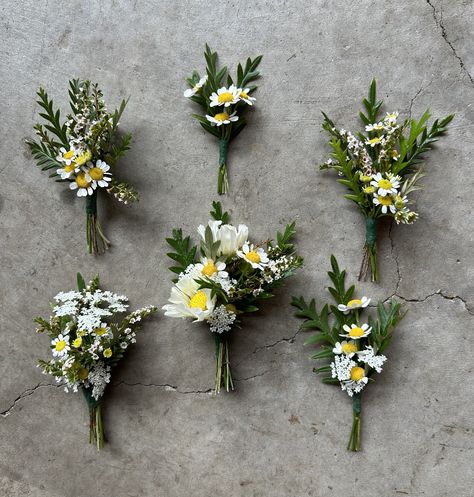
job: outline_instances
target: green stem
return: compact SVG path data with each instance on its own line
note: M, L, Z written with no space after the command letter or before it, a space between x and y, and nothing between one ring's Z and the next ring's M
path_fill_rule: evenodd
M216 363L215 382L214 395L219 394L221 387L225 388L227 392L234 390L234 386L229 359L229 348L227 340L216 332L215 336L216 348Z
M86 203L85 207L86 211L86 237L89 253L96 255L103 253L110 246L110 242L104 234L98 219L97 216L97 190L95 190L92 195L88 195L86 198Z
M352 405L353 419L351 432L349 441L347 449L353 451L359 451L361 446L361 392L353 395L352 401Z
M377 234L377 219L372 217L366 217L366 233L365 237L366 239L364 247L364 253L358 280L366 280L370 270L371 282L378 282L379 278L377 259L377 248L376 244Z
M218 194L222 195L228 193L229 188L227 168L227 160L229 140L226 138L219 138L219 158L218 181Z
M88 405L89 411L89 422L90 426L89 437L89 443L96 445L98 451L104 446L105 438L102 416L102 409L101 400L95 399L92 395L92 389L88 387L83 387L82 391Z

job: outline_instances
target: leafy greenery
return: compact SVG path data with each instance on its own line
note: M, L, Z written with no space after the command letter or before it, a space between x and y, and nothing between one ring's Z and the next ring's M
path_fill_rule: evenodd
M166 238L167 243L173 248L175 252L168 252L167 255L178 264L168 268L174 273L179 274L185 270L190 264L194 263L197 249L197 246L190 245L190 236L183 237L182 229L173 229L171 238ZM177 281L177 278L172 281Z

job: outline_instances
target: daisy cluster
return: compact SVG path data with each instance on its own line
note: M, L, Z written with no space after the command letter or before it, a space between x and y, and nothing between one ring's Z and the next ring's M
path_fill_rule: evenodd
M269 298L271 290L279 281L291 275L295 269L302 265L302 260L293 253L292 246L287 247L255 244L249 241L249 228L243 224L236 226L213 219L206 226L202 225L197 229L201 242L201 257L198 262L188 265L178 276L176 284L172 287L169 302L162 308L167 316L178 318L190 318L197 322L205 321L209 324L211 332L220 333L230 331L232 325L238 323L238 316L248 310L260 298Z
M387 358L383 355L377 355L373 345L370 344L370 337L372 329L367 323L361 324L359 321L359 316L360 310L366 308L369 304L371 299L363 297L360 299L354 299L345 304L338 304L338 310L345 314L349 314L354 317L356 322L351 324L344 324L340 334L345 340L336 342L332 351L334 355L333 361L330 365L331 372L331 376L339 381L342 389L348 393L351 397L356 393L361 392L369 380L369 376L372 370L380 373Z
M136 342L136 334L141 320L156 311L156 307L150 306L139 309L120 319L116 318L128 310L128 297L98 288L98 280L96 279L81 291L61 292L55 296L49 321L39 318L35 320L39 325L38 332L47 332L51 340L50 344L52 356L51 361L40 361L39 366L43 368L43 374L53 374L57 382L65 384L65 391L77 391L80 386L91 389L93 397L97 400L103 395L106 386L110 381L112 368L121 358L129 345Z

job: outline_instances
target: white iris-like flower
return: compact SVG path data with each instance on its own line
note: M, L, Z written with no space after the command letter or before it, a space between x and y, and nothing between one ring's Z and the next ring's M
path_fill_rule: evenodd
M356 324L352 324L349 328L348 324L343 325L343 330L347 332L344 334L340 334L340 336L350 338L354 340L360 339L365 337L369 335L371 331L371 326L370 328L368 324L364 324L360 326Z
M232 122L238 121L239 117L237 116L235 112L229 115L227 112L221 112L223 113L218 113L213 116L207 115L206 113L206 117L208 121L217 126L220 126L224 124L229 124Z
M208 318L214 309L216 297L211 297L211 289L200 289L198 283L190 276L181 278L171 290L171 294L169 300L170 304L166 304L163 308L167 316L179 318L194 318L194 321L202 321Z
M388 214L386 213L390 210L391 214L395 214L397 209L396 208L394 204L393 199L391 195L382 196L374 194L373 201L373 203L377 206L381 205L381 210L383 214Z
M345 314L346 314L355 309L364 308L368 306L371 300L371 299L364 296L360 299L355 299L351 300L346 304L339 304L337 308Z
M207 74L200 79L198 83L197 83L191 88L187 89L184 93L184 97L189 98L195 95L204 85L207 81L208 77Z
M52 352L54 357L61 357L66 356L70 349L69 342L69 336L67 335L59 334L58 337L52 340L51 344L53 348Z
M77 190L77 196L84 197L88 195L92 195L96 186L93 184L92 180L85 171L81 171L76 175L75 180L71 182L69 186L71 190Z
M239 99L240 100L246 103L251 106L252 106L254 101L256 101L256 98L250 96L249 94L250 90L249 88L241 89L240 88L236 91L238 91Z
M219 241L220 245L217 252L218 256L222 255L227 257L233 254L242 247L248 237L248 227L242 224L238 226L238 228L232 225L222 225L221 221L210 220L208 223L210 229L213 237L213 241ZM198 228L198 232L203 241L205 241L205 233L206 227L201 224Z
M219 106L224 105L224 107L229 107L229 106L238 102L240 98L240 90L235 87L235 84L228 87L223 87L217 90L217 92L212 93L210 97L210 107Z
M353 341L345 341L341 342L336 342L335 346L332 350L334 354L338 355L343 354L350 358L352 358L358 350L357 342Z
M111 180L111 177L109 172L110 166L105 162L101 160L97 160L95 166L91 166L88 170L86 174L86 179L92 182L92 187L95 189L97 186L102 187L108 187Z
M236 252L237 256L243 259L250 264L254 269L258 269L262 270L268 265L269 259L266 253L263 248L255 246L246 242L243 246L241 251L239 250Z
M384 196L392 194L396 194L398 189L400 185L400 178L391 174L387 174L385 179L380 172L373 176L373 179L370 184L378 189L376 193L380 196Z

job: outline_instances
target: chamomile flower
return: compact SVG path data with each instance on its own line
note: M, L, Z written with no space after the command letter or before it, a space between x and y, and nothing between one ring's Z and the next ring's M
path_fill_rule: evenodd
M359 366L353 366L350 371L350 378L341 382L341 386L342 390L346 391L351 398L356 392L357 393L361 392L365 385L368 383L368 379L363 368Z
M371 331L371 326L370 328L368 324L364 324L360 326L356 324L351 324L351 326L344 324L342 329L347 333L341 333L340 336L348 338L355 340L363 338L369 335Z
M88 176L86 172L80 171L76 176L73 182L70 183L69 187L72 191L77 189L77 197L84 197L88 195L92 195L95 188L92 183L92 179Z
M69 165L65 164L63 168L56 169L56 173L62 178L60 179L68 179L74 174L79 172L79 167L75 162L71 162Z
M266 253L263 248L255 246L247 242L243 245L242 249L236 252L237 256L243 259L251 265L253 269L258 269L262 270L268 265L269 259Z
M90 151L88 149L81 154L76 157L75 161L78 166L82 166L84 165L92 159L92 155Z
M69 341L69 336L60 334L59 333L58 337L52 340L51 344L53 348L52 352L54 357L63 357L67 355L70 350Z
M87 173L91 180L93 188L100 187L108 187L111 180L111 175L107 172L110 170L110 166L101 160L97 160L95 166L91 166Z
M210 97L210 107L219 106L224 105L224 107L229 107L229 106L238 102L240 98L240 90L235 87L235 84L228 87L223 87L217 90L217 92L212 93Z
M407 196L396 195L394 198L394 203L395 207L399 210L402 210L408 202Z
M67 150L63 147L61 147L58 155L55 159L65 164L66 166L70 166L71 164L75 162L76 156L76 150L72 147L68 150Z
M371 139L368 139L365 143L373 148L375 146L383 143L383 136L379 136L381 137L375 137Z
M371 299L364 296L360 299L355 299L351 300L346 304L339 304L337 308L345 314L347 314L352 310L362 308L364 308L368 306L371 300Z
M384 124L381 122L377 123L376 123L368 125L365 126L365 130L369 132L372 131L379 131L384 130Z
M249 94L250 90L249 88L241 89L240 88L236 91L238 91L239 99L244 102L251 106L252 106L254 101L256 101L256 98L250 96Z
M373 202L376 206L381 206L381 210L383 214L387 214L387 213L389 209L392 214L395 214L397 209L396 208L390 195L382 196L378 195L374 195Z
M395 123L399 115L399 113L397 112L389 113L387 112L385 117L383 121L388 122L392 124Z
M344 341L340 342L336 342L335 346L332 351L334 352L332 353L339 355L343 354L350 358L352 358L358 350L358 347L357 342L353 341Z
M388 173L386 178L383 177L381 173L378 173L373 176L373 179L370 184L378 189L377 192L379 196L385 196L391 194L396 194L400 185L400 180L399 176L395 176L389 173Z
M99 337L103 337L105 338L110 337L111 339L113 335L110 329L107 324L108 323L102 322L101 321L100 326L99 326L94 329L94 334Z
M221 113L215 114L216 115L212 116L206 114L206 119L212 124L217 125L215 126L220 126L224 124L231 124L229 123L238 121L239 117L238 116L237 117L235 112L229 115L226 111Z
M198 272L198 277L206 277L211 279L215 277L224 278L228 278L228 273L225 271L226 265L223 261L215 261L206 257L201 260L201 263L195 264L195 267Z
M198 93L207 81L208 77L209 76L205 75L191 88L187 89L184 93L184 97L189 98L193 96Z

